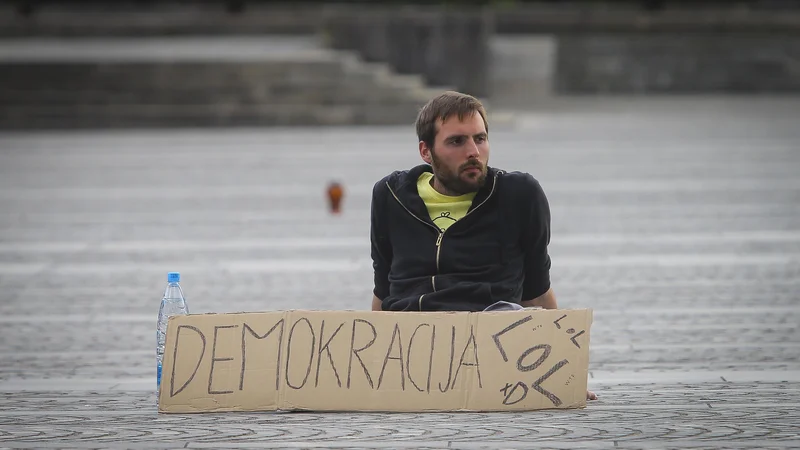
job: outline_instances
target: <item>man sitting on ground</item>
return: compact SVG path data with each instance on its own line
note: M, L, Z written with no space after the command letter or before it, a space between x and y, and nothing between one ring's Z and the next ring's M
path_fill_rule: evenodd
M406 170L393 172L376 183L373 189L371 211L371 254L374 270L373 311L460 311L511 310L526 307L559 308L548 276L551 265L548 249L550 238L550 213L548 201L538 181L528 173L509 172L488 166L490 151L486 110L475 97L456 92L446 92L429 101L420 111L416 123L420 155L425 164ZM587 398L596 399L595 394L587 390Z

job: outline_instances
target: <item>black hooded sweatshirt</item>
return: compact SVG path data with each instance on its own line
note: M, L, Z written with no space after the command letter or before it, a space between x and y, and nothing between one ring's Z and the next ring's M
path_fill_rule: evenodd
M477 193L467 214L443 232L433 223L417 190L417 180L423 171L432 172L430 165L424 164L408 170L393 172L376 183L373 188L371 211L371 253L374 271L374 295L382 301L382 309L386 311L480 311L500 300L516 303L540 296L550 288L550 259L547 248L550 240L550 213L548 201L538 181L526 172L507 172L489 167L485 185Z

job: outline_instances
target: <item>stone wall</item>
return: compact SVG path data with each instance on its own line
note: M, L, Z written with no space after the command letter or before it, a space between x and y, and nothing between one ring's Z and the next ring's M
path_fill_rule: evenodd
M759 33L755 34L705 33L678 34L668 33L647 34L637 33L605 33L601 34L575 34L558 36L553 88L558 93L717 93L800 92L800 35Z
M400 74L421 74L430 85L454 89L477 96L489 95L489 86L491 21L489 17L478 12L459 12L440 10L402 10L398 11L374 11L350 14L336 14L326 19L322 32L330 46L335 49L355 50L368 62L380 61L387 63Z
M653 11L595 3L575 6L556 4L500 8L379 7L368 5L249 4L243 11L227 11L221 1L192 5L166 2L139 3L133 8L84 5L80 7L50 4L23 18L7 3L0 5L0 37L93 35L98 36L219 35L287 33L321 36L331 48L357 51L366 61L386 63L399 74L420 74L431 87L455 89L488 99L524 104L534 97L563 93L641 93L800 92L798 61L800 42L800 9L758 9L710 7Z
M0 43L0 129L250 126L331 125L412 125L419 109L431 95L418 75L399 76L381 64L366 64L353 54L312 47L303 39L217 38L151 38L103 39L15 41Z
M551 35L536 35L523 34L519 35L494 35L490 41L491 54L490 85L491 103L500 107L513 108L526 108L552 96L555 65L556 38Z

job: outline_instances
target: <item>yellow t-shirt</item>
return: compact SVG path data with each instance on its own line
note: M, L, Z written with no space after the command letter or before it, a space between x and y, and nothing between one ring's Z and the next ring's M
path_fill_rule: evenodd
M435 225L443 232L451 225L464 216L468 212L476 193L470 193L458 196L450 196L444 195L435 190L430 183L434 175L429 172L424 172L418 179L417 186L419 194L426 206L429 214Z

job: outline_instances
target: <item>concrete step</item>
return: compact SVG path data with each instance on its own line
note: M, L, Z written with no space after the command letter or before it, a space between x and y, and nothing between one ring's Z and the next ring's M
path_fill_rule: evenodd
M226 104L222 103L198 105L118 105L20 106L4 109L0 119L0 129L9 130L37 129L118 128L134 128L240 126L334 126L357 125L411 125L415 119L420 104L407 102L392 104L321 105L317 104L290 104L246 105L235 103Z
M118 39L105 43L94 40L70 40L63 45L51 40L0 44L0 104L4 105L0 128L37 128L136 126L285 125L412 123L419 108L432 94L419 76L395 74L386 64L366 63L353 53L316 48L305 39L294 45L291 40L281 40L272 47L260 39L211 40L182 38L177 40L138 39Z
M128 104L209 104L217 102L235 102L245 104L298 103L307 103L327 105L340 104L373 104L403 102L417 98L412 92L392 87L365 85L358 86L348 83L330 83L326 84L292 84L217 88L212 90L196 88L145 88L116 90L112 89L69 89L37 88L19 89L0 86L0 103L7 107L33 105Z
M164 35L159 37L109 38L38 38L0 39L0 60L10 62L117 62L121 61L136 62L251 62L299 60L331 60L335 59L315 36L269 36L265 35L243 36L202 36L180 37Z
M213 88L227 86L240 86L244 84L325 82L355 76L346 73L337 61L272 61L257 63L158 63L104 63L100 62L64 63L0 63L0 85L21 88L51 87L72 89L89 88L134 88L146 86Z

